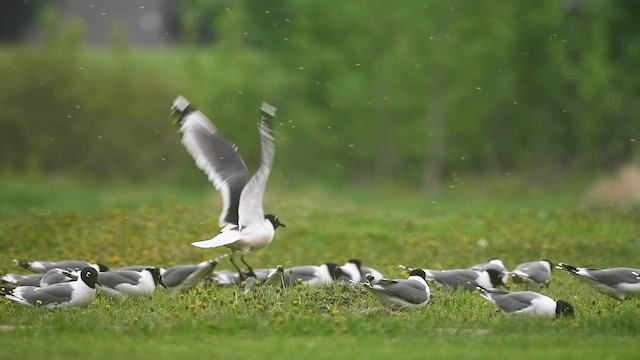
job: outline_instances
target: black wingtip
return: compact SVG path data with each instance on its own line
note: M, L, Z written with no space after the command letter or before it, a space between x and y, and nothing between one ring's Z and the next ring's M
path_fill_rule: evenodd
M577 267L568 264L560 263L556 266L556 268L566 270L566 271L574 273L577 272Z
M184 116L189 113L193 111L192 107L188 99L181 95L178 95L174 100L171 109L171 116L178 116L174 123L176 124L180 123Z
M277 108L266 102L262 102L260 110L261 110L261 115L262 117L267 119L271 119L276 117Z
M29 269L31 265L31 262L17 259L14 259L13 262L18 266L27 269Z

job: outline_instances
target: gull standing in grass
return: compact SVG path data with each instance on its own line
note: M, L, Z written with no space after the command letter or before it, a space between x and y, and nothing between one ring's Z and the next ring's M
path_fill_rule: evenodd
M98 290L111 297L117 298L122 297L138 297L152 294L158 285L166 287L161 277L159 268L149 268L141 271L123 270L116 270L107 272L103 272L98 275L99 285Z
M72 282L52 284L44 287L28 286L20 286L2 293L5 298L25 305L36 306L41 306L46 308L65 307L70 307L74 306L79 307L85 306L92 302L95 296L96 288L97 283L99 286L98 273L93 267L86 267L81 270L77 280Z
M534 289L543 286L547 287L551 281L552 277L553 264L548 260L543 260L539 261L527 262L518 265L511 273L514 283L525 283L530 288Z
M423 306L427 304L430 298L430 289L426 281L425 272L421 269L414 269L409 274L408 279L401 279L393 280L383 279L379 280L375 283L371 283L373 276L367 276L369 282L361 284L379 300L384 304L392 308L415 308Z
M13 261L19 266L36 272L44 273L49 270L54 268L58 268L63 270L78 271L86 267L92 267L100 272L106 271L110 270L105 264L96 263L96 264L81 260L46 261L27 261L14 259Z
M553 318L561 316L573 316L574 312L573 307L565 301L561 300L555 300L547 296L531 291L519 291L511 292L499 289L488 289L481 286L477 286L481 296L493 303L505 313L551 317Z
M589 283L595 290L603 294L619 300L624 300L631 297L640 297L640 269L636 268L623 267L599 269L595 268L581 268L559 262L557 268L565 270L574 276Z
M248 179L248 170L235 145L226 139L203 113L193 108L185 97L179 96L173 102L172 111L179 114L180 131L183 144L195 160L197 166L204 171L216 189L220 192L223 202L223 207L218 224L223 227L220 233L211 239L192 243L195 247L210 248L225 246L231 249L230 261L240 274L241 278L246 278L234 260L235 252L241 252L240 260L247 267L249 276L256 276L252 268L243 258L250 252L265 247L271 242L278 227L287 227L274 215L264 213L263 206L264 193L275 156L275 144L270 124L275 116L276 108L266 103L262 103L260 120L258 126L261 143L261 155L259 168L252 178Z

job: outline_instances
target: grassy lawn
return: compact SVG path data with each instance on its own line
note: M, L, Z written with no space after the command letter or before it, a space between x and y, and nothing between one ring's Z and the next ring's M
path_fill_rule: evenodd
M474 293L443 291L433 287L430 305L412 312L386 310L363 289L346 287L272 289L267 287L246 295L234 288L200 287L180 296L157 291L152 298L115 301L99 296L88 308L45 311L0 300L0 344L4 358L62 359L77 358L110 359L121 357L147 359L210 356L214 358L426 358L493 358L513 355L522 358L632 358L638 350L640 300L632 300L621 303L603 296L558 270L550 287L542 292L571 302L576 310L576 318L552 320L506 316L496 312L493 306ZM434 200L410 192L312 189L270 189L266 207L287 223L270 246L246 258L256 267L314 264L358 258L391 277L403 276L397 264L434 268L466 267L499 256L511 269L521 262L546 258L583 266L640 266L637 236L640 231L640 212L613 208L580 209L571 196L545 196L535 195L496 197L473 191L450 193ZM152 263L165 266L198 262L225 252L221 249L206 251L189 246L189 242L206 238L217 232L218 197L206 187L184 190L150 186L73 184L2 180L0 192L0 272L16 272L12 258L52 260L68 258L82 258L115 266L137 263ZM226 261L219 268L231 268Z

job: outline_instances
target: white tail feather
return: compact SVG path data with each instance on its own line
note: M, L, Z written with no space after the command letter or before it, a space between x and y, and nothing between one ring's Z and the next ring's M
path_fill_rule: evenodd
M218 234L218 235L213 238L209 240L205 240L191 243L191 245L201 248L212 248L227 245L241 239L241 235L240 231L234 230L228 230Z

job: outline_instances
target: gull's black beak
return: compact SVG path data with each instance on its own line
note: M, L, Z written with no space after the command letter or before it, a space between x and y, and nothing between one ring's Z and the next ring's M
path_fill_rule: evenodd
M167 288L167 287L163 281L161 276L159 279L159 280L158 284L165 288L166 290Z

